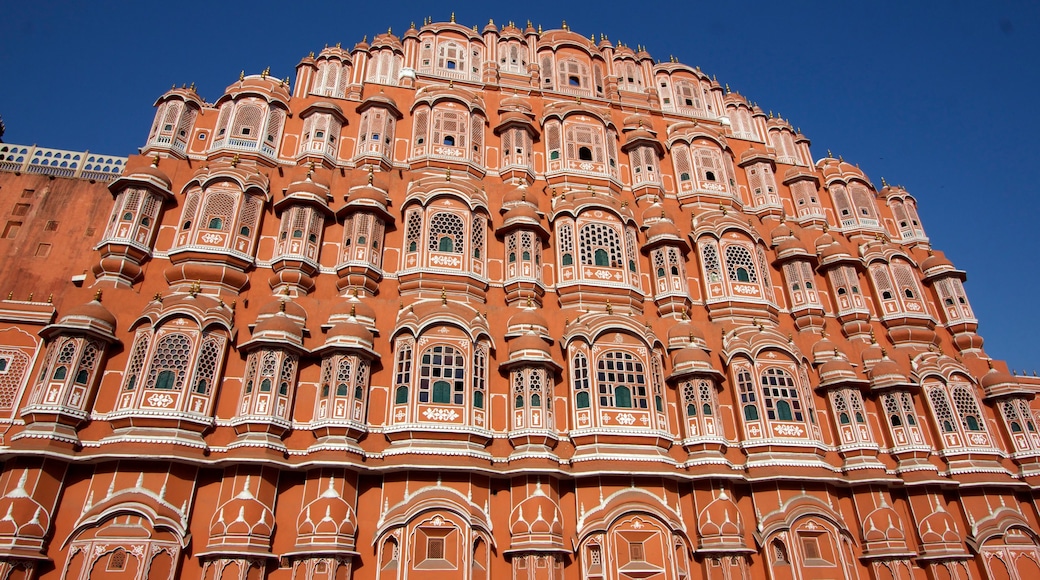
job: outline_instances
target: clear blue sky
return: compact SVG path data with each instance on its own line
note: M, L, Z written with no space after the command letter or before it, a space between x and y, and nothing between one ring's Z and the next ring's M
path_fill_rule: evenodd
M270 66L272 74L285 78L306 53L340 41L346 47L391 27L398 33L427 16L446 21L454 9L458 21L468 25L512 21L556 28L564 20L582 35L606 33L612 41L644 45L655 58L695 64L768 110L779 112L812 139L816 159L830 150L859 165L879 185L881 177L904 186L918 199L923 223L932 243L969 275L967 289L988 353L1017 369L1040 369L1040 270L1036 253L1040 245L1040 156L1027 145L1040 134L1040 2L750 2L625 2L613 11L606 2L453 3L437 7L431 2L312 2L7 2L0 14L0 113L7 125L6 142L127 155L143 144L153 117L153 101L173 84L195 82L202 97L214 102L243 69L250 75Z

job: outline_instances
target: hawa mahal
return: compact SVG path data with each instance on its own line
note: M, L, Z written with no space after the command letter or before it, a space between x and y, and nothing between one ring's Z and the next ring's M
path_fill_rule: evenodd
M1022 579L1040 576L1040 457L1035 378L1016 375L986 354L959 270L930 244L912 195L829 153L814 162L806 135L698 69L601 37L517 25L466 27L452 19L305 56L290 77L242 74L212 103L187 86L161 94L140 154L126 158L0 143L0 417L0 578L473 580Z

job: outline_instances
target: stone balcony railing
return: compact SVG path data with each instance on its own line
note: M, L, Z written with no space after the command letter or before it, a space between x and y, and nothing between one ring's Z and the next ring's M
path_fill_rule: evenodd
M70 151L23 145L0 143L0 171L44 174L59 177L87 179L110 182L122 173L126 165L127 157L94 154L87 151Z

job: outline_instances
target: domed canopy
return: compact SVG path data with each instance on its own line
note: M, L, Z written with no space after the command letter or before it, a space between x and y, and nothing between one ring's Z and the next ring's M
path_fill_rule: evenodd
M303 341L304 327L297 321L291 318L284 312L279 312L275 314L258 320L252 331L252 338L240 346L244 352L261 345L281 347L299 351L303 350Z
M87 334L109 343L119 343L118 338L114 335L117 322L115 316L100 303L100 290L97 297L92 301L73 308L60 318L58 322L44 328L40 334L48 339L55 335L70 332L80 334Z

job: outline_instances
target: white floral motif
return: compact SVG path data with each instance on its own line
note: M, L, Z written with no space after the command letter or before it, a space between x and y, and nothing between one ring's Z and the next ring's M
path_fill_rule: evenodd
M623 425L629 426L635 423L636 421L635 417L629 413L622 413L618 414L616 418L617 422Z
M424 411L423 415L429 420L440 421L453 421L459 416L457 412L451 409L435 408L429 408Z
M166 407L173 403L174 400L173 397L167 394L161 394L155 393L150 396L147 400L150 406L157 407Z
M207 233L201 237L201 240L209 244L215 244L221 242L223 238L221 235L213 233Z
M794 425L775 425L774 428L775 433L779 435L794 436L802 436L804 433L804 429L798 426Z

